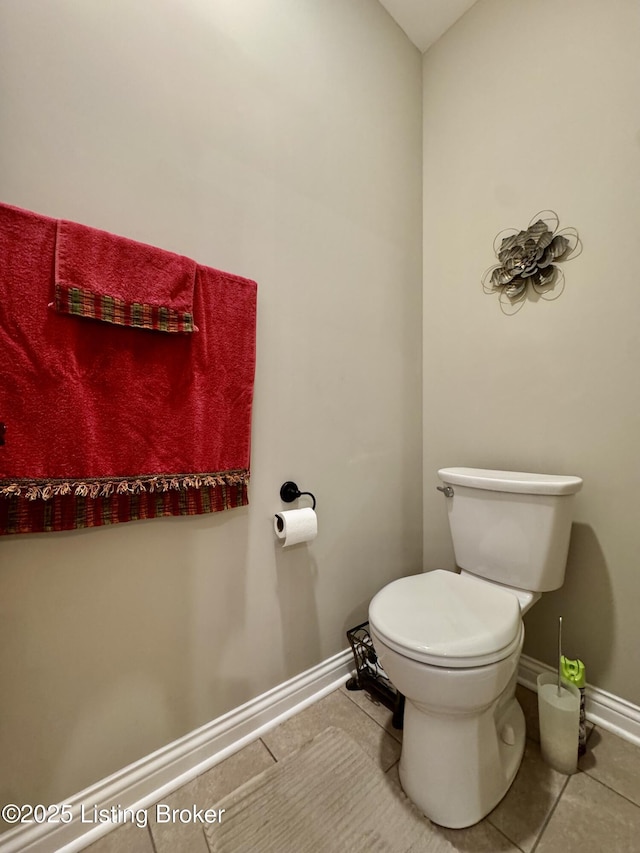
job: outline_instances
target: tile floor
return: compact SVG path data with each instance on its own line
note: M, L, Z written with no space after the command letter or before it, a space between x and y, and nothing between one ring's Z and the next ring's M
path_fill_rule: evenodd
M438 830L462 853L640 853L640 749L597 727L589 726L588 747L577 774L569 778L549 768L541 759L538 734L536 694L518 686L518 695L526 715L528 737L523 761L515 782L505 798L482 822L466 830ZM285 722L163 800L173 808L212 807L235 788L296 749L330 725L342 728L396 781L402 734L392 728L390 711L373 703L365 694L340 688ZM144 829L128 823L85 848L90 853L208 853L201 825L152 823Z

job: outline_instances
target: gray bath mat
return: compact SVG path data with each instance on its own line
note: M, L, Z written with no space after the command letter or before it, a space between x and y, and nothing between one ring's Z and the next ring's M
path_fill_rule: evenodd
M417 810L396 784L385 775L351 738L339 729L329 728L298 751L247 782L215 805L226 810L220 823L206 826L205 833L211 853L355 853L454 853L455 849Z

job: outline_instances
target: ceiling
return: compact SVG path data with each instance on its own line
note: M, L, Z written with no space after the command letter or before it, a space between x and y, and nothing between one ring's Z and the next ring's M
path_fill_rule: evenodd
M459 18L474 4L477 0L379 0L415 45L423 52L432 44Z

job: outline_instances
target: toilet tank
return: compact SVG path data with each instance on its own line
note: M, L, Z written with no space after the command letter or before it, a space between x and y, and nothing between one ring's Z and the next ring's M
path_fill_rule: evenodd
M456 562L460 568L495 582L535 592L542 592L557 589L563 585L573 514L574 496L583 485L580 477L513 472L468 468L444 468L437 471L442 483L450 488L445 491Z

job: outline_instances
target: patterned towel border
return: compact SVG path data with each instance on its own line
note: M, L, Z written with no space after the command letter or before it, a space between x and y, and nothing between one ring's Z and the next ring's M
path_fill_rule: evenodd
M88 290L56 283L54 301L52 305L57 312L98 320L112 324L172 333L190 333L198 330L194 323L192 312L180 311L166 307L137 302L128 302L119 298L98 294Z
M210 474L145 475L127 479L100 478L80 481L52 480L47 482L22 480L0 485L0 512L0 535L5 534L70 530L165 516L196 515L220 511L248 505L248 470Z

